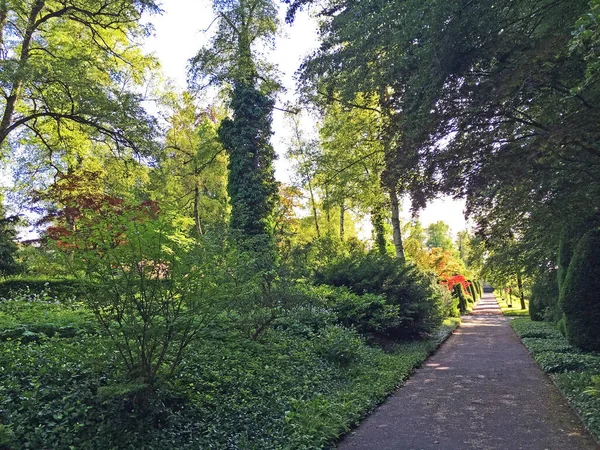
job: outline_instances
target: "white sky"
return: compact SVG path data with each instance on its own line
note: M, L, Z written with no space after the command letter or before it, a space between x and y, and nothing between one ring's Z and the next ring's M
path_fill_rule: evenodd
M145 46L148 51L154 53L161 62L164 74L183 90L186 85L186 71L187 63L208 40L208 35L202 31L208 27L214 17L211 10L211 2L206 0L166 0L162 7L164 11L162 15L149 18L155 29L154 37L150 38ZM282 80L287 92L280 96L280 102L294 99L295 83L294 74L305 56L311 53L318 46L316 24L306 13L300 13L293 26L283 24L281 36L276 39L276 48L272 55L272 61L277 63L282 76ZM424 226L443 219L455 233L465 228L466 224L463 216L464 202L443 198L432 202L421 214L419 218ZM284 143L289 132L282 111L275 111L273 117L274 136L272 142L279 156L275 164L276 176L281 182L288 182L290 178L289 171L290 167L283 157L286 151ZM410 214L406 210L403 215L405 220L410 220Z

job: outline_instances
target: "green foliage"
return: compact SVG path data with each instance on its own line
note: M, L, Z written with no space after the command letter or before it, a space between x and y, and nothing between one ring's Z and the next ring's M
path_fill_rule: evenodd
M83 304L73 301L65 301L60 303L44 291L39 294L34 294L22 292L8 300L0 301L0 340L20 339L24 341L35 341L56 335L62 337L71 337L78 335L97 332L97 324L93 315Z
M600 303L597 298L600 291L600 229L596 229L585 234L576 246L560 295L560 303L565 316L566 335L570 343L585 350L600 351L600 313Z
M458 307L461 314L465 314L469 307L468 297L467 297L462 284L458 283L459 284L454 285L452 294L454 298L458 300Z
M373 335L393 336L401 325L401 321L399 315L398 306L387 303L384 297L380 295L366 293L361 295L355 293L344 287L335 288L327 286L318 286L314 292L323 297L324 303L335 315L336 319L341 326L352 328L362 334Z
M547 320L554 321L559 310L558 303L559 298L558 277L556 270L540 272L533 284L531 292L531 297L529 303L529 308L530 318L536 321Z
M250 84L236 84L232 93L231 108L234 112L233 119L224 119L218 131L221 142L229 155L229 172L228 191L232 209L230 219L231 228L239 231L250 237L264 236L265 240L256 250L268 253L270 244L267 239L273 236L274 230L273 216L278 192L278 186L274 176L273 161L276 153L269 142L271 135L271 117L274 101Z
M541 322L533 322L528 319L520 318L511 321L511 326L521 338L531 338L556 339L561 340L562 336L558 330L550 324Z
M18 247L16 243L16 234L15 226L20 217L16 216L4 217L4 209L2 205L2 196L0 196L0 276L14 275L22 271L22 266L14 259L17 253Z
M550 374L553 380L584 421L589 429L596 437L600 437L600 400L595 389L600 373L600 355L596 353L585 353L569 344L566 338L561 335L551 323L545 322L533 322L528 319L515 319L510 323L513 328L544 371Z
M68 254L67 260L75 274L84 274L88 282L85 303L95 314L101 325L111 338L129 371L131 379L141 378L144 382L152 384L162 369L166 368L164 375L173 375L187 347L222 308L223 293L219 289L219 280L225 277L219 254L221 241L212 242L210 238L196 239L185 236L190 224L187 220L171 216L156 217L151 204L127 205L116 209L109 204L103 204L100 213L89 210L81 220L85 224L79 232L65 238L62 242Z
M6 298L10 299L25 293L41 295L55 299L57 301L62 301L81 297L86 291L85 283L78 279L72 278L62 278L58 279L26 276L22 277L10 278L0 281L0 298Z
M348 257L344 258L316 273L315 280L317 284L325 284L348 287L352 292L359 294L369 293L383 296L388 304L396 306L398 310L399 323L393 334L397 337L404 336L413 336L431 331L441 324L445 306L441 292L434 285L434 280L411 265L390 256L373 253L366 254L356 252Z
M359 362L365 349L361 342L361 338L353 331L337 326L331 326L322 330L316 338L315 347L316 353L330 363L338 365L341 367L349 367L351 364Z

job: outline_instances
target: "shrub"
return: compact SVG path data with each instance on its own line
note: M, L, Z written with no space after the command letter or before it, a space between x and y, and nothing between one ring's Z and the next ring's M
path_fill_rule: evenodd
M465 314L467 312L468 304L468 300L465 294L463 286L459 283L453 287L453 294L454 298L458 300L458 306L461 314Z
M315 338L314 346L316 353L330 363L343 367L347 367L352 364L360 360L362 355L361 350L365 347L359 335L349 329L338 326L331 326L322 330Z
M539 274L532 286L530 302L529 303L529 310L530 318L535 321L541 321L546 319L551 320L555 317L559 296L557 274L556 269Z
M82 296L86 291L86 286L81 280L69 278L61 278L59 279L53 278L18 277L16 278L10 278L0 281L0 298L11 298L22 293L39 294L43 293L47 296L59 301L68 300L73 298Z
M560 301L565 317L566 334L570 343L585 350L600 351L600 302L598 297L600 290L600 229L595 229L585 234L576 246L571 262L569 266L560 297Z
M444 305L441 293L435 286L435 279L421 272L414 266L387 255L381 255L373 253L365 254L356 252L349 257L342 258L336 263L316 273L315 280L318 284L326 284L336 286L344 286L357 294L374 294L384 296L387 304L398 307L399 326L394 331L395 337L408 337L430 332L442 323Z

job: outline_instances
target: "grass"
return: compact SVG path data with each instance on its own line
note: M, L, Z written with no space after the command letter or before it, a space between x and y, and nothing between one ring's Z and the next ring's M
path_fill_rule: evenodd
M525 299L526 308L521 310L520 305L520 299L516 296L512 295L511 300L510 307L508 300L508 295L505 295L505 298L501 298L500 293L495 293L497 301L502 311L505 316L529 316L529 301Z
M420 341L400 342L384 349L371 344L353 330L330 324L316 328L310 324L281 320L257 342L249 339L224 322L215 324L188 352L177 375L168 383L147 388L123 379L124 372L112 342L96 330L88 334L88 315L54 302L17 302L4 303L7 313L0 322L0 331L30 326L69 326L83 330L75 335L45 334L34 340L10 338L0 342L0 448L161 449L233 448L246 449L314 449L329 446L354 426L406 380L457 326L460 319L447 319L436 333Z
M542 369L549 375L585 423L587 427L598 441L600 437L600 391L598 390L600 370L600 354L584 352L570 345L553 324L545 322L534 322L529 319L519 318L512 321L511 325Z

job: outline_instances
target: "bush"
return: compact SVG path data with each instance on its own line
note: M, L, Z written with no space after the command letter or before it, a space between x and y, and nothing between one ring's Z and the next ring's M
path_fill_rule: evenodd
M52 278L18 277L16 278L10 278L0 281L0 298L9 299L21 293L39 294L43 293L48 296L58 301L65 301L82 296L86 291L86 286L82 281L77 279L63 278L58 279Z
M384 296L387 304L397 307L399 323L394 332L394 337L409 337L430 332L442 323L444 306L440 290L435 287L433 279L419 270L414 266L392 257L373 253L365 254L356 252L349 257L340 259L337 263L323 269L315 274L315 280L317 284L325 284L339 287L343 285L356 294L372 294Z
M453 296L458 302L458 307L461 314L465 314L467 311L469 303L463 287L461 283L459 283L453 286Z
M346 367L360 360L363 352L364 345L358 335L351 330L338 326L330 326L321 331L316 337L314 347L318 355L330 363L336 364L341 367Z
M570 343L585 350L600 351L600 302L598 297L600 290L600 229L595 229L585 234L576 246L571 262L569 266L560 297L560 303L565 316L565 327L567 337Z
M539 274L532 286L530 302L529 303L529 310L530 318L535 321L552 320L555 318L559 295L557 273L556 269Z

